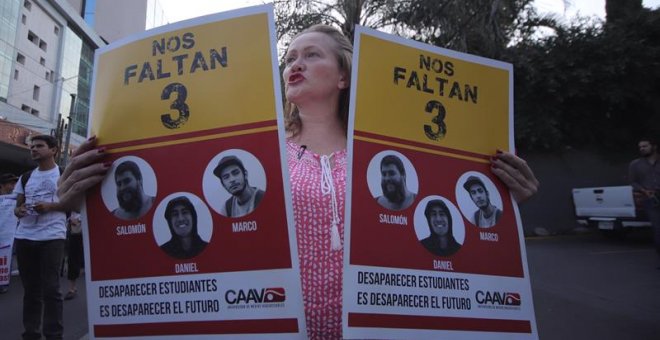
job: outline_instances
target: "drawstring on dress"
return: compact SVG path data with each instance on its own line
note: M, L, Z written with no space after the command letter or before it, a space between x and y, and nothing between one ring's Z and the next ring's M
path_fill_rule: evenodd
M326 155L322 155L320 160L321 162L322 177L321 182L321 190L323 195L331 195L332 220L331 224L331 249L336 251L342 249L341 241L338 228L339 220L338 208L336 194L332 176L332 171L330 163L330 158Z

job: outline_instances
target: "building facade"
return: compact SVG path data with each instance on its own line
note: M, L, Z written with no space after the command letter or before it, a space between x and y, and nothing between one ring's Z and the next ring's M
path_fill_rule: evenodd
M0 172L11 172L16 174L33 166L27 148L30 136L37 134L49 134L59 136L64 144L76 145L86 138L90 103L94 50L106 44L83 19L85 1L67 0L3 0L0 5ZM68 138L68 128L71 132Z
M97 48L135 33L166 24L164 12L158 0L2 0L0 6L0 173L9 172L17 174L34 166L27 150L30 136L38 134L52 134L61 139L63 154L60 158L61 164L66 161L65 153L72 150L86 138L89 120L94 54Z

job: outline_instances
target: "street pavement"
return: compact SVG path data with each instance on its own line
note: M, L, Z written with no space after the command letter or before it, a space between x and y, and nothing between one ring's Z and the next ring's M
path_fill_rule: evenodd
M624 241L608 239L597 233L526 239L527 252L539 337L543 340L583 340L588 339L611 340L627 339L642 340L660 340L660 272L657 268L660 262L650 241L650 234L647 230L630 234ZM23 291L18 277L12 277L10 292L0 295L0 339L19 339L22 331L21 319ZM86 309L85 286L81 277L79 284L79 294L75 299L64 302L64 323L66 340L86 339L88 330ZM67 281L62 279L63 290L67 287Z
M19 276L11 276L10 289L8 293L0 294L0 328L0 339L7 340L21 339L21 333L23 332L22 321L22 306L23 290ZM78 292L77 296L71 300L64 301L64 340L78 340L85 337L88 332L86 300L84 273L83 272L77 282ZM65 294L68 288L68 282L66 278L62 278L61 283L63 294Z
M593 234L526 239L526 246L538 328L540 339L582 340L587 339L612 340L628 339L641 340L660 340L660 269L660 260L652 247L650 229L630 233L625 240L608 239L597 233Z

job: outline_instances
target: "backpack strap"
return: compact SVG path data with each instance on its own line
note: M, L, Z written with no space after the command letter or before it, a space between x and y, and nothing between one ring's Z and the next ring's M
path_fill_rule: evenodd
M25 188L28 181L31 176L34 170L35 169L24 172L21 176L21 184L24 194L25 192Z

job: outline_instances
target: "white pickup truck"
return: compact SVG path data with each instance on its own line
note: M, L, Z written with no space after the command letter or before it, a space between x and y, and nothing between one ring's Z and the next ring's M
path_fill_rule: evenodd
M634 194L631 186L612 186L608 187L576 188L572 190L572 194L575 211L578 223L588 226L596 227L606 235L615 235L622 236L630 228L650 227L651 224L644 212L636 202L639 202L639 198Z

